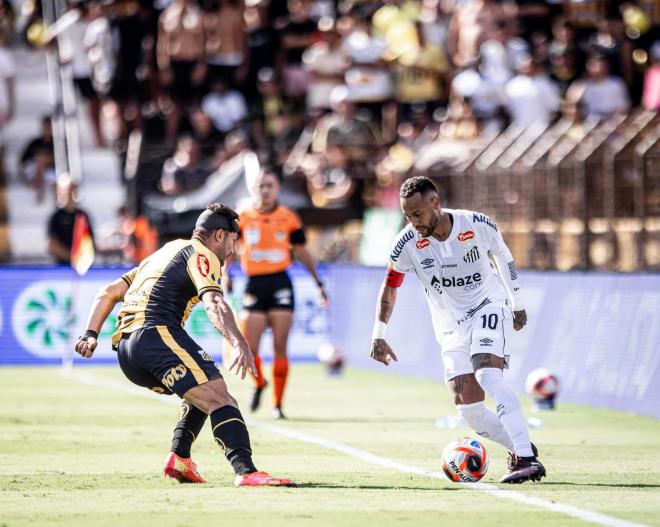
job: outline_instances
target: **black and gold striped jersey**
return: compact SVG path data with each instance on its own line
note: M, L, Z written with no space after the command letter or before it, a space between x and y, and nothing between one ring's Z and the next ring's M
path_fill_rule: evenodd
M221 278L221 266L218 257L199 241L179 239L168 243L146 259L138 266L121 277L130 286L118 315L116 331L112 339L114 346L123 335L144 327L166 326L175 327L183 326L193 306L198 303L202 295L208 291L222 291L220 286Z

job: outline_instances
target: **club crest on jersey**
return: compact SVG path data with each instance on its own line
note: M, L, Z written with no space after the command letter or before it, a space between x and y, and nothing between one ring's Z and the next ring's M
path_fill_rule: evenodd
M474 246L466 252L464 256L463 255L463 260L467 263L472 263L476 262L479 258L479 254L478 247Z
M475 236L474 232L471 230L469 230L458 234L457 239L461 242L465 242L470 240L474 238Z
M203 277L207 277L209 273L210 269L210 263L207 257L202 254L198 254L197 259L197 267L200 273Z
M430 241L426 238L425 238L416 242L416 245L417 249L423 249L429 246L430 245Z
M282 231L276 231L275 233L275 237L277 241L282 242L286 239L286 232Z

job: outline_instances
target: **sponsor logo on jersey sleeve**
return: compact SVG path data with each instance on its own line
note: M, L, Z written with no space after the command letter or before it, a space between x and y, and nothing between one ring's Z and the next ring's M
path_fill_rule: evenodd
M463 242L469 241L470 240L474 238L475 236L474 232L471 230L470 230L463 232L459 233L457 237L458 241Z
M200 273L203 277L207 277L209 273L210 269L210 263L207 257L202 254L198 254L197 259L197 267Z
M409 241L414 238L414 233L410 230L402 235L397 242L394 247L390 255L390 260L396 262L400 256L405 245Z
M496 225L491 219L486 216L482 214L474 213L473 216L473 222L477 222L484 223L489 226L496 231L498 231L498 229Z
M510 277L512 281L517 280L518 276L518 273L516 265L514 261L512 261L508 263L508 268L510 273Z
M430 241L426 238L425 238L416 242L416 245L417 249L423 249L429 246L430 245Z

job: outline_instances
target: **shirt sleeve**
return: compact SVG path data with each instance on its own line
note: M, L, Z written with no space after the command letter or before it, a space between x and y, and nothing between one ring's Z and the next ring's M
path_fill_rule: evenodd
M216 291L223 293L221 286L220 288L221 278L221 268L220 263L217 257L211 253L195 252L189 258L187 262L187 271L197 291L199 297L201 298L203 294L209 291Z
M390 253L388 264L394 271L401 273L409 272L413 267L409 254L408 245L412 243L415 236L412 231L408 230L398 235L393 244Z
M139 267L135 267L120 277L126 282L129 287L131 286L136 275L138 271Z
M289 240L292 245L303 245L306 243L306 239L302 222L299 216L294 212L290 210L289 223Z
M517 268L511 252L504 241L500 231L495 222L485 215L481 214L475 214L476 221L473 221L475 229L487 240L488 249L489 253L493 256L497 265L497 269L511 302L512 311L519 311L524 309L523 302L520 291L520 284Z
M290 213L289 223L290 222L289 232L293 232L302 228L303 226L302 221L298 215L298 214L293 211L289 211Z

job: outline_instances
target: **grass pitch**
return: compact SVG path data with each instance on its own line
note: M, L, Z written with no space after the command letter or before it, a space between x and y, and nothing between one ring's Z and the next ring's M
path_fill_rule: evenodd
M582 520L557 512L495 496L444 481L382 467L318 445L283 437L263 428L250 427L257 467L298 480L300 489L234 489L232 470L212 440L208 424L193 448L193 456L209 483L204 485L182 485L162 477L162 462L169 448L171 430L178 416L178 406L113 388L84 384L75 379L80 373L107 385L124 386L118 367L80 367L67 379L54 368L0 368L2 403L0 413L0 526L35 525L121 525L232 525L289 526L440 525L444 524L561 526L588 525ZM504 488L530 496L602 513L616 519L660 526L660 421L560 403L557 412L541 414L545 427L531 432L549 474L543 483ZM467 429L437 429L435 419L455 413L445 387L437 383L349 370L340 378L328 378L319 366L293 364L285 409L289 418L282 426L343 444L413 466L439 472L439 456L446 442L469 433ZM496 483L504 471L505 449L486 441L492 463L484 482ZM252 385L226 374L232 392L246 408ZM257 422L270 423L267 397L263 408L253 417Z

